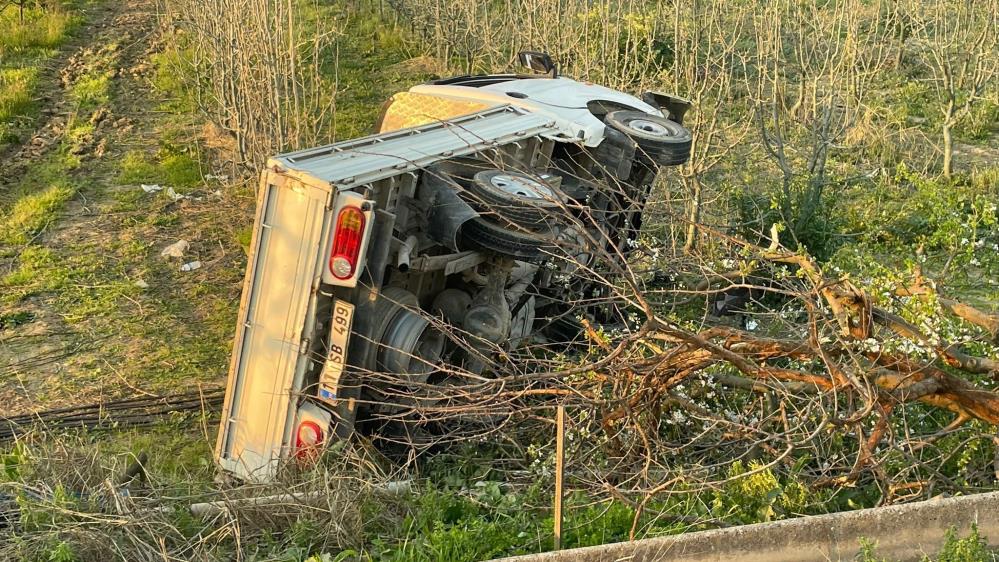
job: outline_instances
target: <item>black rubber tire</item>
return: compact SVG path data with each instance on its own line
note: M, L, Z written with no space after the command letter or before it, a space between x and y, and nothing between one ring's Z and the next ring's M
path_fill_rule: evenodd
M481 212L495 215L493 222L503 224L504 220L531 230L546 230L561 215L564 202L561 196L553 190L553 198L549 199L520 197L503 191L494 185L495 178L502 176L510 176L532 182L541 183L527 175L512 171L489 170L476 173L467 184L466 201Z
M461 228L459 244L466 250L479 250L496 253L526 261L542 261L557 251L553 237L537 234L520 233L491 222L481 217L466 222Z
M639 149L649 155L655 163L665 166L676 166L689 161L692 143L692 136L689 130L679 124L665 118L639 111L621 110L608 113L605 118L605 124L626 135L637 144Z
M389 384L385 379L374 384L372 376L365 377L365 396L368 403L365 407L368 414L394 414L408 409L414 405L407 397L417 385L425 384L434 371L428 364L423 371L411 371L407 366L409 361L397 352L388 340L400 336L399 332L414 329L437 330L416 314L420 309L417 297L409 291L398 287L385 287L375 304L372 314L377 320L374 329L374 342L369 348L368 356L365 361L372 373L380 373L382 377L395 377L395 381ZM440 339L438 353L442 352L446 336L440 332L436 332ZM408 326L398 325L399 321L408 322ZM421 332L416 341L423 337ZM412 353L416 354L418 350L414 349Z

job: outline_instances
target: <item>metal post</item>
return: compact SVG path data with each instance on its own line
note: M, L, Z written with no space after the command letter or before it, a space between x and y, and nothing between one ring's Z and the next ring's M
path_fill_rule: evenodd
M557 406L556 421L555 493L554 504L554 549L559 551L561 547L562 527L563 474L564 470L564 444L565 412L564 405Z

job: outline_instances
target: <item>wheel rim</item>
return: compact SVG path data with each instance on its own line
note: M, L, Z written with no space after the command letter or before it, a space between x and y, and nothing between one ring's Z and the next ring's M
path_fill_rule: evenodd
M646 134L658 137L666 137L671 136L669 129L667 127L660 123L644 119L635 119L628 122L628 127L636 131L639 131Z
M423 382L429 374L436 370L444 347L444 334L430 325L426 318L407 310L400 310L387 329L381 343L382 347L379 359L380 367L388 371L402 376L414 382Z
M498 190L506 194L516 196L522 198L529 199L550 201L555 199L555 194L549 187L533 179L521 176L515 176L507 174L498 174L489 179L491 185Z

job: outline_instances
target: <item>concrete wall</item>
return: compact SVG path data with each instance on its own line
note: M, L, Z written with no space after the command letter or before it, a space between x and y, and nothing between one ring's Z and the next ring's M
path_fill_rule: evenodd
M502 559L506 562L650 562L654 561L687 562L822 562L853 559L859 551L859 539L863 537L877 541L877 556L899 561L920 560L924 554L935 555L943 543L946 530L953 525L964 535L974 522L993 548L999 547L999 492L934 500L908 504L691 533L681 535Z

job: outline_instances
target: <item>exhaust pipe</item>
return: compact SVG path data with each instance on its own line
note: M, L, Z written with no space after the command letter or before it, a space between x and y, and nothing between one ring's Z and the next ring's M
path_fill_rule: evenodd
M397 261L396 265L399 271L404 273L409 270L412 254L415 250L418 242L416 235L410 235L401 245L398 251Z

